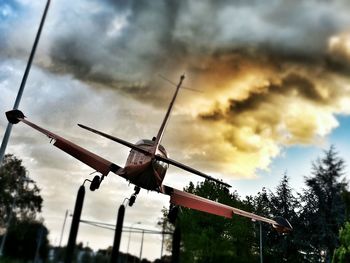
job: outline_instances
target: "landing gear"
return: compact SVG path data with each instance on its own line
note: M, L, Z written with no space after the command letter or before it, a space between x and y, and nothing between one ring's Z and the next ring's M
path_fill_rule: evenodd
M137 196L140 191L140 187L136 186L135 185L134 192L135 190L134 195L133 193L129 199L129 205L131 208L134 203L135 203L136 199Z
M95 176L94 177L92 181L88 180L89 181L91 182L90 186L90 190L93 191L97 190L98 189L99 189L101 183L104 178L104 176L101 177L97 175Z

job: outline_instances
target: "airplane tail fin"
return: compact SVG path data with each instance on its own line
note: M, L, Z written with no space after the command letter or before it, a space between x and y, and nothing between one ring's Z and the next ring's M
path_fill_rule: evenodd
M176 90L170 103L167 111L159 130L157 135L155 141L153 152L153 154L154 156L161 142L166 126L169 118L179 91L183 82L185 78L185 74L180 77L180 80L176 87Z

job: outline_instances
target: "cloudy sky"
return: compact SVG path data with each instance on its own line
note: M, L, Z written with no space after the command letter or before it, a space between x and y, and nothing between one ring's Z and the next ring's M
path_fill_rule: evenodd
M127 148L80 129L76 124L82 123L134 143L141 138L152 138L157 132L174 89L161 75L176 83L182 73L186 74L185 86L203 91L199 93L182 89L162 143L172 158L230 182L241 196L257 193L263 187L274 189L285 170L291 178L292 186L299 192L303 186L303 176L309 174L311 162L333 143L341 156L350 162L350 144L347 135L350 124L350 3L345 0L324 1L320 0L270 1L253 0L217 1L160 1L63 0L52 2L20 107L31 120L120 165L124 165L128 152ZM22 125L14 127L7 152L22 158L30 174L37 182L44 198L43 217L50 231L50 241L57 246L66 209L73 210L76 191L85 178L91 178L92 170L50 145L46 137ZM0 0L0 113L12 108L46 1L12 0ZM114 224L118 205L134 191L123 179L110 174L98 192L87 192L82 218ZM155 229L163 206L168 207L168 197L142 190L134 207L127 209L125 221L126 226L140 221L144 227ZM77 240L96 248L112 245L113 232L82 225ZM202 179L171 166L164 183L181 189L190 181L198 182ZM151 259L160 255L160 237L146 236L144 255ZM141 236L131 235L130 252L138 254ZM0 114L0 132L4 133L7 123L5 116ZM126 251L128 237L124 236L120 249ZM63 242L67 240L68 226Z

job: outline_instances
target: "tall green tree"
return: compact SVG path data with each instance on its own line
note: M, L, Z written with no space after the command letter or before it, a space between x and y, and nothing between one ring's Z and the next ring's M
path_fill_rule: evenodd
M303 238L303 233L300 232L298 226L300 222L297 211L300 211L301 206L298 200L294 195L289 183L289 178L286 173L283 176L281 181L277 187L275 193L271 192L269 195L267 206L269 206L270 214L271 217L281 216L289 221L294 228L293 232L286 234L282 234L271 228L272 227L266 228L266 247L268 248L264 256L265 260L269 262L302 262L303 256L299 252L299 248L300 244L299 240Z
M0 167L0 227L5 227L5 225L8 221L11 214L16 219L35 219L36 213L41 211L43 199L40 195L40 190L32 179L29 178L26 168L22 165L22 161L13 155L5 155L2 165Z
M345 263L350 262L350 222L346 222L344 227L340 229L339 233L339 237L340 245L334 252L332 263Z
M13 155L6 155L0 168L0 227L7 230L4 249L4 255L11 258L26 260L34 260L35 253L40 240L40 246L39 255L41 259L45 258L47 254L48 244L47 236L48 232L43 223L36 220L37 214L41 209L43 200L40 194L40 190L32 179L29 178L26 168L22 165L22 161Z
M306 187L301 200L304 205L300 217L304 224L300 226L305 234L305 242L303 249L307 256L315 262L330 262L334 250L338 244L338 235L340 227L343 225L346 215L345 204L342 194L346 189L347 184L343 180L344 171L345 165L343 160L339 156L332 145L329 150L324 152L324 157L318 159L313 163L311 176L306 178Z
M182 239L182 247L181 262L204 262L208 263L213 262L252 262L257 261L257 256L252 247L253 241L255 237L253 224L250 220L235 215L232 219L227 219L213 215L185 208L182 208L182 212L179 216L179 222L181 227ZM239 198L236 192L230 193L227 188L207 180L195 186L191 183L185 190L191 193L225 204L246 210L249 209L247 204L243 203Z
M35 220L18 220L14 219L9 227L4 252L5 256L9 258L19 259L28 261L33 261L36 255L38 249L38 255L40 259L45 259L48 254L48 246L49 244L47 236L48 236L48 231L46 227L40 222Z

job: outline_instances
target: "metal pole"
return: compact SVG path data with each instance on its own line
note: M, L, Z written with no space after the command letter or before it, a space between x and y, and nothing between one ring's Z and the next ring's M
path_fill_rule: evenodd
M32 49L27 64L21 83L16 99L14 104L13 109L18 109L24 89L26 82L31 66L35 53L40 37L41 33L46 17L48 9L50 4L50 0L47 0L46 6L43 14L42 17ZM0 149L0 164L1 166L3 160L8 142L11 132L12 128L12 124L8 123L2 143Z
M137 223L133 223L130 228L128 240L127 250L126 259L126 263L129 255L129 249L131 237L131 230L132 230L134 225L137 224L141 224L141 222L135 222Z
M180 249L181 235L181 231L179 222L177 222L175 228L173 235L172 248L172 254L171 263L179 263L180 261Z
M161 252L160 259L162 259L164 246L164 236L165 232L164 234L165 230L165 223L166 225L165 221L163 221L162 226L162 239L161 248Z
M122 232L124 218L125 212L125 206L122 204L119 209L118 214L115 232L114 240L111 258L110 262L113 263L117 263L118 261L119 253L120 243Z
M42 239L44 234L44 228L42 225L39 229L39 231L37 239L37 246L35 255L34 262L35 263L39 262L39 256L40 248L42 243Z
M16 208L16 201L19 197L19 195L21 183L18 183L17 190L17 195L18 196L14 195L10 212L7 223L6 224L6 230L1 242L0 249L0 258L3 254L4 246L7 238L8 230L9 227L13 216L13 214ZM27 179L22 179L20 178L21 181L27 181Z
M162 233L162 237L161 250L160 259L162 259L163 252L164 240L164 227Z
M11 210L9 216L6 226L6 230L2 238L0 249L0 258L3 254L4 246L7 238L8 230L9 229L13 214L13 212L15 208L16 202L16 198L14 197L12 204Z
M77 234L78 232L81 214L84 201L85 193L85 189L84 185L81 185L78 191L78 192L75 205L74 212L71 225L70 233L67 246L66 252L65 263L71 263L73 259L73 254L75 246Z
M64 221L63 224L60 237L59 246L60 248L61 246L62 241L63 237L64 231L65 226L68 213L68 208L65 213Z
M260 238L260 263L263 263L263 254L262 249L263 251L262 235L262 226L261 221L259 221L260 235L259 234Z
M142 230L142 237L141 241L140 254L139 259L141 263L142 257L143 244L144 238L144 230Z
M131 235L131 229L133 228L130 228L128 240L127 251L127 253L125 258L125 262L127 263L129 254L129 250Z

